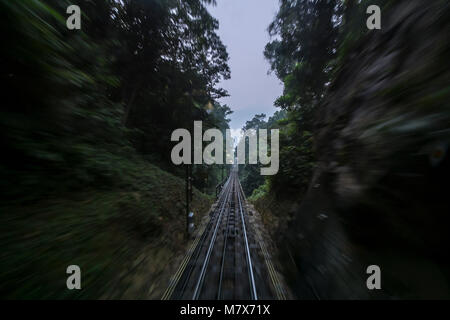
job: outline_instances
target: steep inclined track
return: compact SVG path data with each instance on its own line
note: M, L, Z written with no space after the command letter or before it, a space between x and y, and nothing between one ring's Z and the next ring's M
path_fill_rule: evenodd
M208 222L199 233L174 276L162 299L192 300L205 299L255 300L260 299L281 299L285 297L278 291L279 284L273 274L271 262L267 262L264 244L259 244L260 237L254 234L253 229L249 224L246 202L238 177L236 169L233 169L218 198L217 202Z

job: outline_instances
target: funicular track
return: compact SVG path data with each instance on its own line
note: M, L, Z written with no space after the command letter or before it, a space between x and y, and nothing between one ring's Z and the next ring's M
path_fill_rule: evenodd
M273 284L268 283L270 271L264 262L264 256L248 222L245 198L238 177L237 171L233 169L230 174L220 193L214 210L211 215L209 220L204 229L196 239L170 284L162 299L191 300L203 299L237 300L275 299Z

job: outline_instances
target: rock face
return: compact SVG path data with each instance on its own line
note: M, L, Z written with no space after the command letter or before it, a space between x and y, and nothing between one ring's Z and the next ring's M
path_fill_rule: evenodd
M306 197L298 209L285 239L289 244L284 252L287 270L298 298L450 298L450 201L449 197L450 89L450 48L449 44L450 10L448 1L409 1L397 1L383 11L381 30L370 31L347 57L318 112L316 136L316 144L319 167ZM380 265L382 278L382 290L368 290L366 286L366 268L370 265Z

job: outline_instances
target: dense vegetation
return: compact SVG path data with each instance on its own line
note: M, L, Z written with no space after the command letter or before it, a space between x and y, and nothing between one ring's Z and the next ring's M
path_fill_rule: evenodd
M218 23L205 8L215 0L0 0L0 18L3 35L1 81L3 92L0 125L2 138L0 228L0 297L13 298L159 298L176 257L185 250L184 168L172 165L170 135L175 128L192 129L195 120L203 120L203 128L229 129L230 108L217 102L228 93L217 85L230 77L227 51L217 34ZM266 115L258 114L246 123L243 130L280 128L280 167L277 175L262 177L258 165L245 165L239 170L244 191L256 205L280 249L279 257L295 295L305 298L380 297L365 288L365 266L375 263L383 264L383 297L448 297L450 282L448 218L449 144L449 44L447 32L450 14L448 1L438 0L425 4L418 0L280 0L280 7L268 30L272 39L263 51L272 71L284 84L284 92L274 103L280 110L266 120ZM216 186L223 178L223 166L193 165L194 193L192 208L197 213L206 213ZM65 285L67 265L79 264L83 271L83 291L67 291ZM366 29L366 6L377 4L383 9L382 30ZM66 7L77 3L83 12L81 30L66 29Z
M348 298L448 298L450 273L448 250L450 241L447 230L449 225L447 196L450 167L448 148L450 143L449 128L449 64L447 58L450 47L447 34L450 12L447 1L433 1L426 4L420 1L332 1L328 0L308 1L281 0L279 10L268 31L276 38L266 46L265 54L274 72L284 83L284 94L274 103L288 113L278 124L281 130L280 171L253 192L252 198L278 243L285 273L296 295L307 299ZM383 290L368 291L365 285L365 269L372 264L380 265L383 276ZM382 30L367 30L365 9L372 4L380 5L382 13Z
M85 274L86 288L80 293L63 291L78 297L100 297L125 266L132 264L148 245L168 251L165 262L179 250L184 232L184 180L184 168L173 166L170 160L171 134L175 128L192 129L194 120L203 120L203 127L228 128L230 108L217 102L227 92L217 87L219 81L230 77L227 52L216 32L218 23L205 8L212 0L165 1L153 0L94 1L84 0L8 1L0 0L1 28L6 31L3 39L1 76L3 99L0 115L0 132L3 139L3 156L0 164L2 197L1 222L1 295L11 297L53 298L62 296L66 265L79 263ZM196 189L212 194L222 178L222 167L197 165L193 167L195 189L193 208L198 213L206 213L212 197L201 194ZM79 5L82 11L81 30L68 30L66 8L72 4ZM129 297L150 297L155 288L137 293ZM156 259L153 264L156 274L166 267ZM152 260L156 251L145 258Z
M266 45L264 54L270 65L270 69L284 83L284 92L274 103L283 113L278 112L263 126L280 129L280 169L278 175L264 179L254 174L248 179L246 192L250 195L256 187L262 186L258 192L260 196L262 190L269 190L278 196L288 198L305 192L311 180L317 161L317 157L314 151L314 134L316 126L317 108L325 96L327 89L336 76L348 51L366 31L365 23L366 15L365 10L369 2L320 0L316 1L303 1L281 0L279 10L268 28L269 35L275 39ZM265 121L258 115L244 126L243 130L260 126L259 121ZM385 1L370 1L370 3L382 6Z
M205 9L204 4L212 1L75 1L83 11L82 28L79 32L66 29L66 10L70 1L50 1L2 1L2 25L7 31L3 61L6 68L2 70L5 94L1 117L6 156L2 169L7 178L1 180L8 192L27 193L75 189L92 185L97 186L124 183L120 178L126 170L131 155L138 154L169 171L177 172L170 163L170 135L175 128L192 128L194 120L204 120L204 127L228 128L227 116L231 113L230 109L217 103L216 99L225 95L225 91L215 87L219 80L230 76L225 48L215 32L219 25ZM208 172L212 177L206 186L203 178L194 181L197 187L211 191L217 182L216 172ZM200 166L193 171L216 170ZM42 179L50 173L54 179Z

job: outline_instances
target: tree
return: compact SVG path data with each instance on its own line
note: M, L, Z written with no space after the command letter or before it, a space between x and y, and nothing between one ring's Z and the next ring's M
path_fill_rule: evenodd
M329 63L334 57L336 50L338 31L339 12L340 8L339 1L324 0L312 1L304 0L300 1L282 0L280 4L280 8L274 20L267 29L272 37L278 36L279 38L267 44L264 53L271 65L271 69L284 83L284 95L276 100L276 105L283 108L298 107L303 108L305 113L309 112L312 105L318 102L322 95L329 80Z
M216 33L218 22L206 10L205 5L213 1L190 0L186 1L136 1L128 0L115 3L113 18L116 23L120 44L115 64L117 75L121 80L121 87L116 91L115 98L126 106L122 123L130 128L138 129L141 133L133 137L133 145L143 154L161 154L159 161L167 163L170 159L170 146L165 142L170 140L170 133L177 128L192 129L193 121L198 120L208 121L212 119L209 114L217 99L226 95L226 91L216 87L219 81L230 77L230 71L227 64L228 56L225 47Z
M332 67L339 43L339 30L342 19L342 11L345 6L341 1L325 0L307 1L281 0L279 9L274 20L269 26L268 31L273 40L266 45L264 55L271 65L271 69L284 84L283 95L275 101L275 105L286 111L284 120L279 121L280 129L280 168L278 174L269 178L271 190L281 195L306 189L314 167L313 136L315 113L316 107L322 98L332 77Z

